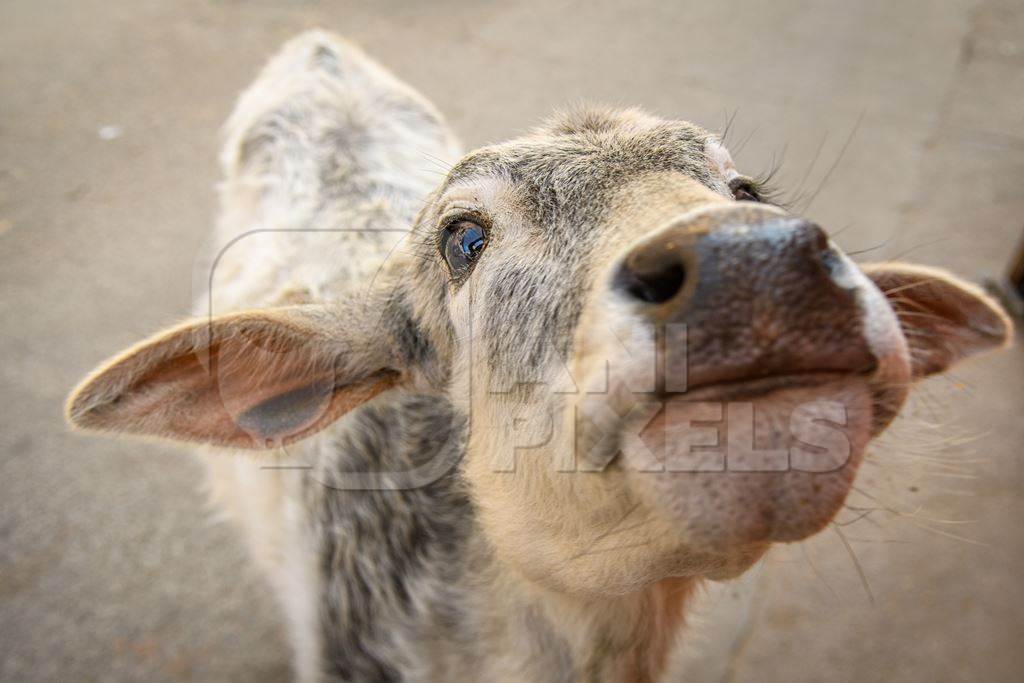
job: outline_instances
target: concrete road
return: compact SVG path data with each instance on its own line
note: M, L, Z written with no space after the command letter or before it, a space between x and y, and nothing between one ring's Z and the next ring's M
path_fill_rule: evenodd
M804 198L807 210L863 261L901 256L979 277L1001 273L1024 225L1024 6L1020 0L696 1L404 2L351 3L292 0L5 0L0 6L0 492L0 677L4 680L279 680L287 676L287 654L268 589L249 567L237 538L205 508L199 468L187 454L168 447L71 435L62 427L61 403L68 388L100 359L185 314L192 296L191 268L215 216L217 130L237 95L281 42L304 28L322 25L353 38L437 103L469 146L514 135L566 101L585 99L640 106L716 128L735 115L730 137L741 167L758 172L781 160L777 185ZM738 681L886 681L1021 680L1024 625L1024 461L1024 355L1017 347L927 384L864 470L856 505L875 510L842 528L853 555L834 532L768 557L758 600L724 652L724 677Z

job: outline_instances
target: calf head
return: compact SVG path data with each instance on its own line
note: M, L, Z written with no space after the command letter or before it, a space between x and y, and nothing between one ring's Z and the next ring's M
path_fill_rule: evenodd
M866 445L897 413L912 381L1007 341L1011 323L979 290L941 271L894 263L857 267L814 224L762 201L755 183L737 172L719 138L691 124L660 120L636 111L586 111L564 114L521 139L476 150L455 165L418 216L403 256L393 259L374 288L342 301L239 313L180 326L125 352L84 381L69 400L69 419L80 427L161 436L236 448L271 449L313 435L362 403L395 386L445 396L467 420L466 447L460 466L490 543L507 565L545 586L577 594L624 594L667 576L729 577L749 567L771 543L799 541L824 527L843 503Z

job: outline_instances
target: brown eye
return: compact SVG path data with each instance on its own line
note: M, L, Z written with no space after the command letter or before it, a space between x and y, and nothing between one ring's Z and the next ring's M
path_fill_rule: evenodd
M486 233L483 227L472 221L466 220L459 220L446 227L442 237L441 250L452 276L458 278L468 273L474 263L479 257L486 245Z
M762 198L757 189L750 181L742 178L737 178L730 182L730 188L735 199L738 201L761 202Z

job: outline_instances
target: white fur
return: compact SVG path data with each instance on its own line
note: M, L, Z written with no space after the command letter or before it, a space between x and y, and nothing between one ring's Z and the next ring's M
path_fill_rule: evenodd
M226 139L221 158L225 180L221 186L222 214L211 243L195 267L196 314L203 315L303 301L321 301L358 283L369 283L407 231L427 194L436 186L437 174L457 158L459 148L431 104L364 55L358 48L327 32L310 31L289 42L240 99L226 127ZM254 557L268 575L282 602L296 656L296 676L303 681L318 680L321 648L318 598L320 591L316 550L298 480L305 472L278 469L290 463L301 468L302 458L279 453L271 470L250 456L203 449L214 498L242 528ZM342 136L353 131L370 137L357 146L324 144L333 131ZM344 419L307 444L312 449L343 427ZM269 147L266 155L251 149L254 137ZM424 126L402 115L419 108ZM323 167L338 167L338 178L322 178ZM317 64L317 54L333 54Z

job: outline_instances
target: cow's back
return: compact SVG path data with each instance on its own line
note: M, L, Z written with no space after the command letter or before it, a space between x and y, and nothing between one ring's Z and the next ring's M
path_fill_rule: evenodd
M437 112L425 99L367 57L360 49L328 33L313 30L289 42L241 97L226 126L222 156L221 215L210 247L196 270L196 314L323 300L349 289L367 285L400 242L426 197L456 157L458 146Z

